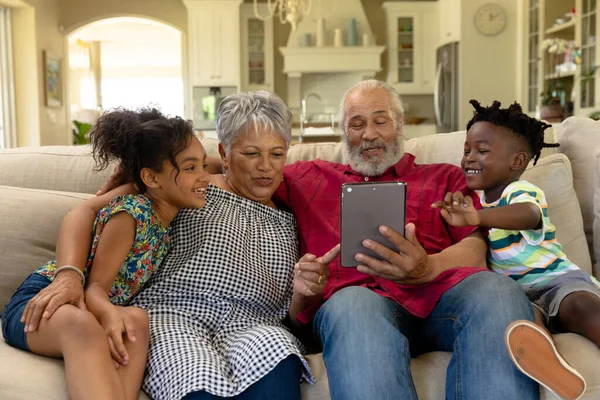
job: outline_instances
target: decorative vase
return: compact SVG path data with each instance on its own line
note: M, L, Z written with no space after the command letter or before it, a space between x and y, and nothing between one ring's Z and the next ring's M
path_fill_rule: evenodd
M318 19L317 23L316 44L317 47L321 47L325 46L325 21L322 17Z
M358 43L356 19L355 18L351 18L348 22L348 41L347 39L348 46L356 46Z
M337 47L342 47L343 45L342 37L342 33L340 29L338 28L337 27L334 31L334 46Z

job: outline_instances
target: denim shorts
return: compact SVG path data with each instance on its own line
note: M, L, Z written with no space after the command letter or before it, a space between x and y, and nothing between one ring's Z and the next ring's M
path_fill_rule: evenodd
M25 324L20 321L23 313L28 302L43 289L52 283L47 277L34 273L27 277L19 287L5 307L2 314L2 333L5 340L9 345L26 351L30 351L26 338L26 333L24 332Z
M591 278L589 274L581 270L565 273L540 286L535 286L524 291L529 299L543 315L546 324L553 333L562 333L560 326L557 322L557 317L561 303L567 296L573 293L582 291L591 293L600 297L600 288Z

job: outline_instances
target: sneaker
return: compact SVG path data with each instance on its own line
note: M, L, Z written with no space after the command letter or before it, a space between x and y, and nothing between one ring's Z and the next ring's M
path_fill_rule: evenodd
M517 320L508 326L505 333L505 342L512 361L520 371L548 389L555 395L564 400L575 400L580 398L586 390L586 383L583 377L563 359L556 349L553 339L541 328L532 322L525 320Z

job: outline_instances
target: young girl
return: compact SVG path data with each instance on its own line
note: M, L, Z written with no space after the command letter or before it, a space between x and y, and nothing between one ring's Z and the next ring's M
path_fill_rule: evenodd
M191 123L179 118L167 118L155 109L141 111L115 110L101 116L90 133L94 156L99 170L106 168L112 159L119 161L125 174L134 182L140 194L125 194L126 188L87 200L88 203L108 204L97 214L93 227L92 247L84 270L52 261L38 269L23 282L5 308L2 317L2 330L5 339L11 346L45 356L64 358L69 395L73 399L137 399L144 371L148 344L148 319L143 309L127 306L133 297L142 290L154 271L159 267L170 246L170 225L180 208L200 208L204 206L209 177L204 168L206 155L200 142L193 134ZM62 274L78 273L85 290L85 300L76 305L66 304L41 321L37 329L29 322L34 311L30 301Z
M536 325L528 321L516 321L508 327L505 336L508 350L513 361L520 370L564 399L577 399L584 393L586 385L580 374L566 363L556 350L552 338L545 330L545 325L554 332L574 332L582 335L600 347L600 283L567 259L555 237L555 229L548 218L547 205L543 191L536 186L520 178L532 157L536 163L542 148L559 146L544 143L544 130L551 126L525 115L517 102L506 109L500 109L500 103L496 101L491 107L482 107L476 100L470 100L476 111L474 117L468 124L462 166L470 189L475 190L480 198L483 210L476 210L470 197L463 197L461 193L448 193L443 201L437 202L432 206L442 208L441 216L452 226L478 226L489 228L488 243L490 247L488 254L488 265L492 270L509 276L522 286L537 310Z

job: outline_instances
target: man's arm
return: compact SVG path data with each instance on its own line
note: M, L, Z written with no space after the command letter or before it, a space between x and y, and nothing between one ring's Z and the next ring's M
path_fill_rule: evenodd
M362 264L356 268L361 272L380 277L399 283L408 284L422 284L432 281L444 271L452 268L463 267L486 267L486 257L487 245L481 233L475 232L455 244L450 246L438 254L428 255L416 238L414 224L407 224L405 231L406 237L387 227L380 227L380 233L394 244L400 250L397 252L375 241L367 239L362 244L381 256L384 260L379 260L361 253L356 254L356 260Z

